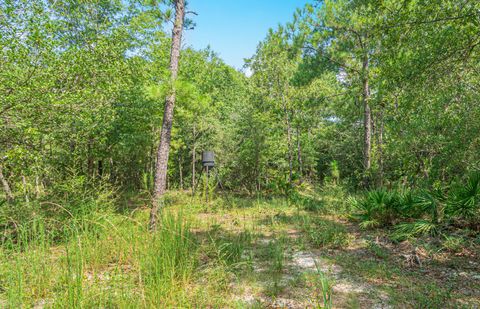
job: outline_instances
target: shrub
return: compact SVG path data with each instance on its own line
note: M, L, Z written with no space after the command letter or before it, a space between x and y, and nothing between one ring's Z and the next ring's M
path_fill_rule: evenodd
M467 225L477 230L480 230L480 172L476 172L470 176L465 184L459 184L453 190L447 208L447 214L454 219L462 221Z
M322 187L321 194L321 199L323 206L323 212L331 214L346 214L349 210L349 206L347 195L348 197L347 191L344 186L337 184L326 184Z
M72 228L78 229L79 231L100 232L101 218L112 213L113 213L115 201L114 192L111 186L103 182L90 183L82 176L73 176L53 185L56 192L39 199L28 202L18 201L12 203L8 203L0 207L0 228L4 237L0 237L0 241L4 241L7 238L15 242L21 233L24 238L26 234L33 238L36 225L40 222L44 225L44 229L48 231L50 239L56 242L65 241L71 236L69 232Z
M360 226L364 228L371 228L392 225L396 219L400 217L401 209L401 202L398 193L394 191L390 192L384 189L380 189L376 190L370 191L360 200L354 199L350 200L355 211L351 218L361 221Z
M395 191L387 191L384 189L379 189L368 192L362 199L358 200L353 199L351 202L354 208L354 213L351 217L361 222L360 226L364 228L369 228L399 225L395 229L393 237L397 239L409 238L423 234L434 234L443 220L444 216L445 202L446 198L440 190L430 191L425 190L417 192L409 190L405 190L401 192Z
M392 240L399 241L419 236L428 234L432 235L437 233L438 229L438 225L433 222L429 220L417 220L413 222L408 222L402 223L396 226L394 231L391 236Z
M421 191L414 199L414 205L418 211L415 213L417 216L426 215L429 219L431 223L435 224L439 224L443 218L445 197L441 191L431 191L433 192L425 191Z

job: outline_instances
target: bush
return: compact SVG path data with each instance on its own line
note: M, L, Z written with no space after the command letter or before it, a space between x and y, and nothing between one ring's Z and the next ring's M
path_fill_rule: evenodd
M463 221L463 225L467 225L476 230L480 230L480 172L476 172L470 176L465 184L458 184L452 191L449 202L447 206L447 214L453 219L459 221Z
M384 189L380 189L376 190L370 191L360 200L352 199L351 201L354 211L352 218L361 221L360 226L364 228L370 228L393 225L395 221L399 218L402 211L402 207L401 199L398 193L394 191L390 192Z
M354 213L351 217L361 222L360 226L364 228L370 228L392 226L399 224L392 235L394 239L401 239L408 238L424 234L434 234L438 229L444 218L445 203L446 199L444 195L441 191L420 191L418 192L407 190L401 192L395 191L387 191L384 189L378 189L366 193L362 199L358 200L353 199L352 204L354 208Z

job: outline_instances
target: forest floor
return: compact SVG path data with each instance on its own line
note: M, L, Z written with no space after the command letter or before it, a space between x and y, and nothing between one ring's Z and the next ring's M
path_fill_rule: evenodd
M446 308L451 307L480 308L480 246L465 247L453 252L446 250L437 239L425 239L395 243L390 241L385 230L360 230L357 225L338 215L325 215L300 209L281 200L268 202L246 202L226 208L213 209L208 207L190 210L195 219L194 232L201 238L211 237L241 243L242 261L247 261L250 267L241 267L242 271L236 272L229 285L229 289L223 297L238 307L281 308L324 308L324 293L329 294L334 308Z
M219 198L208 204L199 199L192 199L186 194L177 193L168 198L164 214L175 214L188 223L190 231L189 242L182 244L182 238L174 239L170 230L162 230L157 238L145 229L148 218L148 204L140 199L127 200L121 214L97 216L95 226L103 227L99 231L91 227L62 245L43 241L14 251L6 246L0 248L0 308L32 307L37 308L63 307L104 308L156 308L163 307L186 308L480 308L480 242L475 238L458 246L448 245L449 239L424 238L396 243L391 241L386 229L362 230L344 215L330 211L307 211L305 205L300 206L282 199ZM323 196L319 199L331 198L329 203L335 205L335 198ZM151 272L162 274L156 277Z

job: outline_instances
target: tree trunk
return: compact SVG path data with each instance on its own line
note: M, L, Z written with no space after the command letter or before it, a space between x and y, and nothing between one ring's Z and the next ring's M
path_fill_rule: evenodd
M371 130L372 132L371 123L371 111L369 103L370 97L369 79L368 75L369 67L369 62L368 55L365 55L363 62L362 71L363 75L362 84L362 93L364 109L364 158L364 186L368 188L369 182L369 174L371 166Z
M27 183L26 178L23 174L21 177L23 186L25 201L28 205L29 202L29 199Z
M91 137L88 142L87 149L88 149L87 166L87 173L89 178L94 178L94 167L93 148L93 140Z
M37 200L40 196L40 182L39 177L37 174L35 177L35 197Z
M302 181L303 175L303 164L301 151L301 147L300 132L299 126L297 126L296 129L297 147L297 156L299 167L299 171L300 181Z
M178 157L179 173L179 184L180 190L183 190L183 176L182 161L182 157L180 153L179 153Z
M103 165L103 160L98 160L97 169L97 176L98 174L99 178L102 178L103 176L103 170L104 172Z
M196 128L194 123L193 126L193 136L192 155L192 197L195 193L196 178L196 168L195 170L196 164Z
M11 202L12 201L14 200L14 197L11 190L7 180L6 179L3 174L3 168L0 164L0 182L2 183L3 189L4 189L7 201Z
M283 106L285 117L285 121L287 129L287 141L288 151L289 171L289 183L292 184L293 172L293 161L292 140L292 131L288 111L285 100L284 96L282 97L283 101Z
M155 172L154 193L152 207L150 215L150 227L153 231L156 227L158 212L161 207L161 199L166 189L168 163L171 135L171 131L173 120L173 113L176 97L175 86L175 82L177 78L179 62L183 25L185 12L185 0L175 0L175 20L172 32L172 39L170 61L171 89L166 99L162 125L160 136L160 143L157 152L157 160Z
M378 153L379 173L379 183L380 187L382 187L384 183L384 177L383 164L384 166L383 157L383 141L384 127L383 110L383 106L378 116L380 123L379 127L378 148Z

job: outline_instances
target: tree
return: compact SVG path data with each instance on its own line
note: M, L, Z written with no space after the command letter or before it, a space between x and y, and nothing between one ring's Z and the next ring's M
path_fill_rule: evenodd
M292 185L293 175L294 153L292 119L293 115L292 100L294 89L291 84L299 57L299 51L294 49L288 40L287 32L283 27L279 27L276 31L270 30L266 39L258 45L256 54L249 61L249 66L253 72L252 79L257 91L261 94L262 106L271 110L275 116L280 116L285 133L288 171L288 182Z
M173 119L173 113L176 95L175 90L175 83L177 78L178 72L182 33L185 14L185 0L175 0L175 19L172 33L172 37L170 61L170 75L171 89L166 99L163 118L162 126L160 134L160 144L157 151L157 161L155 169L154 196L150 216L150 228L155 230L158 212L160 207L161 199L166 190L168 161L170 148L171 134Z
M371 106L371 65L378 49L379 40L375 26L376 18L379 13L366 1L348 1L344 0L336 1L331 0L323 3L315 8L307 4L305 18L300 23L306 55L321 58L327 64L326 69L335 68L340 79L347 83L351 89L357 88L361 98L363 110L363 151L364 185L368 187L372 164L372 123L373 125Z

